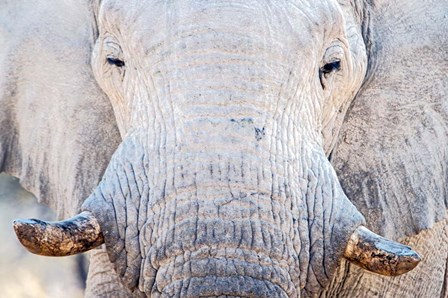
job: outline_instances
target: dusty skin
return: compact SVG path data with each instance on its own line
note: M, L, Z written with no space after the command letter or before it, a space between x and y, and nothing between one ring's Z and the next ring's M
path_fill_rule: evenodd
M16 228L23 243L34 252L64 255L92 248L104 241L104 245L92 250L86 297L314 297L445 297L447 292L447 260L448 110L447 95L448 1L323 0L255 1L49 0L0 0L0 171L17 177L25 188L56 211L62 222L16 221ZM422 259L418 267L416 254L397 242L408 244ZM403 275L383 277L377 273L394 275L413 269ZM62 220L75 217L75 222Z

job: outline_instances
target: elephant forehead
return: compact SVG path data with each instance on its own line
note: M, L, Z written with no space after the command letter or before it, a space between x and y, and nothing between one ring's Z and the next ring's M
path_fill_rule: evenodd
M301 0L286 1L250 0L220 1L185 0L169 1L140 0L124 1L114 1L108 0L102 2L100 21L111 26L110 30L117 30L117 34L124 35L128 38L134 38L133 42L141 47L147 47L152 48L157 45L170 42L179 36L192 35L200 35L204 33L214 33L217 39L222 39L219 35L223 33L230 33L248 38L254 42L258 40L268 48L282 47L293 50L300 48L301 53L323 47L322 42L332 37L337 38L342 31L343 17L336 0L319 1ZM240 47L246 43L240 41Z

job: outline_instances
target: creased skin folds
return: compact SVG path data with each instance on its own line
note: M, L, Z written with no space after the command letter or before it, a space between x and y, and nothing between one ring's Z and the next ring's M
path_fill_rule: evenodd
M257 295L261 297L298 297L300 292L310 294L324 286L336 267L351 233L363 222L363 218L345 197L339 187L334 173L324 155L302 146L303 157L290 163L291 173L304 173L306 180L296 175L289 176L285 173L272 173L270 168L260 166L258 157L253 155L226 156L207 152L196 152L176 153L176 168L157 167L162 161L168 162L168 158L138 142L143 139L136 135L127 138L117 151L97 191L85 202L83 209L94 213L101 225L109 255L123 283L133 290L153 297L182 293L185 297L206 294L232 295L245 288L248 295ZM238 277L249 280L236 287ZM299 186L292 190L291 185Z

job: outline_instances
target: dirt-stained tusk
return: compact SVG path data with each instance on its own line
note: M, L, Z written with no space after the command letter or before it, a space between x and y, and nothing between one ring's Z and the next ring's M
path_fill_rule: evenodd
M67 220L56 222L47 222L36 219L18 220L13 220L13 226L17 237L23 246L33 253L44 256L67 256L88 251L104 243L104 239L99 225L95 217L89 212L83 212Z
M352 235L349 240L345 251L344 256L347 260L369 271L386 276L395 276L406 273L417 266L421 259L419 255L408 246L384 238L374 233L361 225Z

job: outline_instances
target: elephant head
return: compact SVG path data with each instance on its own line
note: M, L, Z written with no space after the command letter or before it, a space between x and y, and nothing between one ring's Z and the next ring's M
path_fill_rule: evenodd
M415 267L420 257L408 247L385 239L362 227L367 224L362 214L347 197L329 160L335 158L336 146L348 110L356 94L365 95L372 79L387 80L383 72L376 76L375 62L395 49L379 49L382 39L373 39L371 21L386 4L357 1L186 1L103 1L57 2L39 6L31 13L23 9L20 1L3 12L6 17L19 16L21 22L3 24L2 34L11 40L3 50L0 62L5 66L6 80L0 82L5 109L2 115L0 169L20 177L22 184L66 216L82 208L82 213L67 221L49 223L36 220L15 221L15 228L20 240L30 251L45 255L65 255L85 251L103 243L122 283L137 295L156 296L197 296L294 297L316 293L326 285L342 257L375 272L388 275L402 274ZM379 170L365 169L361 176L351 163L338 161L348 185L361 184ZM370 197L371 193L357 192L354 185L349 193L363 198L349 197L355 203ZM350 113L352 127L366 115L364 110L356 114ZM373 138L367 130L364 135L358 132L356 141ZM386 132L394 126L385 119Z

